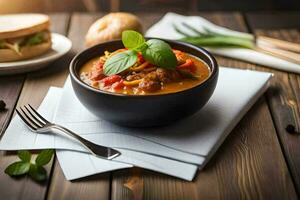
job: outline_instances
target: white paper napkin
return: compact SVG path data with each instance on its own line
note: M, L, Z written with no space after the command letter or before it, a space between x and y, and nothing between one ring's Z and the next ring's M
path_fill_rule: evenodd
M1 150L55 148L60 149L72 149L80 152L61 150L57 151L57 156L66 177L69 180L111 170L130 167L133 165L179 177L188 180L192 180L197 168L196 164L202 167L212 155L228 134L261 94L265 91L267 82L271 75L268 73L264 73L245 70L238 70L226 68L221 68L219 80L216 90L208 104L198 113L192 117L177 124L165 127L148 129L131 129L119 126L100 120L88 112L77 100L68 81L66 84L63 91L62 97L57 110L55 121L73 130L87 139L100 144L115 147L123 154L114 161L108 161L86 154L84 149L75 142L68 140L63 137L50 134L38 134L32 133L25 128L17 116L12 121L0 143ZM51 89L40 108L39 111L49 119L53 119L54 108L59 100L59 89ZM147 153L161 154L163 157L154 156ZM171 160L167 158L175 159L179 161ZM183 162L194 163L188 164ZM132 149L136 151L128 150Z
M234 31L214 24L203 18L198 16L185 16L174 13L167 13L160 21L155 24L144 34L148 37L157 37L166 39L170 39L179 40L183 36L176 32L173 25L180 27L180 29L191 35L195 35L195 33L190 31L186 27L182 26L182 21L190 25L201 32L205 28L218 33L228 35L234 35L241 36L247 38L252 38L254 37L250 34ZM300 65L266 54L255 51L250 49L236 48L205 48L215 54L242 60L261 65L277 69L282 70L298 73L300 73Z
M124 149L120 150L122 154L113 161L110 161L93 156L87 153L81 153L69 151L57 151L57 156L65 175L68 180L76 179L93 174L129 167L136 166L156 171L188 180L192 180L197 170L198 166L151 155L134 152ZM57 135L51 133L47 134L37 134L30 131L22 122L20 118L16 114L0 142L0 150L7 150L32 149L43 149L47 148L60 149L68 149L83 152L88 152L79 144L63 136ZM51 87L38 110L43 116L51 121L55 121L54 118L55 110L62 108L58 106L63 92L68 95L67 91L73 91L68 80L64 89L55 88ZM96 143L111 146L109 141L105 141L109 144L104 144L102 142L96 142L98 138L96 133L95 138L82 136ZM68 101L75 97L63 95L63 98ZM82 105L78 102L74 109L82 107ZM84 113L82 113L77 117L81 118L84 117ZM71 116L67 113L64 114ZM83 165L87 161L87 163Z

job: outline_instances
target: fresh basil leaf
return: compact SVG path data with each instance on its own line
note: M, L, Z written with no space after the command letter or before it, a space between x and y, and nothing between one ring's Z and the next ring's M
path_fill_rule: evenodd
M151 39L146 42L148 46L143 52L142 50L142 54L144 58L144 59L153 64L160 67L165 68L171 69L176 67L177 65L177 61L176 57L171 48L170 45L165 42L161 40L155 39Z
M31 153L29 151L25 150L19 150L18 152L18 156L22 161L26 162L30 162L31 158Z
M122 52L112 56L107 59L104 65L104 74L108 76L111 75L117 74L127 69L135 64L137 60L137 52L132 50L129 50Z
M148 47L148 46L146 42L144 43L138 47L133 50L135 50L139 52L141 52L145 51Z
M30 165L29 173L28 173L30 177L36 181L43 181L47 179L47 172L44 168L44 167L33 164Z
M54 150L52 149L48 149L46 150L42 150L37 157L35 161L36 165L41 166L43 166L49 163L54 153Z
M14 163L13 163L10 165L5 169L5 173L11 176L17 176L25 174L29 171L30 167L30 163L29 162L19 161Z
M129 30L127 30L122 32L122 41L124 46L129 49L133 49L138 47L145 43L145 40L143 36L139 33L135 31Z

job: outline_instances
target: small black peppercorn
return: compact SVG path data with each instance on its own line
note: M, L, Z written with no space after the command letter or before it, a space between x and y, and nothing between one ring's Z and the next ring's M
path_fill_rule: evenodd
M5 102L2 100L0 100L0 111L4 111L6 106Z
M296 131L296 130L294 125L290 124L288 124L285 129L286 129L287 132L292 134L297 132Z

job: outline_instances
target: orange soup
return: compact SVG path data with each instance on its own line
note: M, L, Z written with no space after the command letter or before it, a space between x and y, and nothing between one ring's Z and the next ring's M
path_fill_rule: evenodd
M108 76L104 74L103 69L105 61L111 56L123 51L126 49L120 49L111 53L106 51L104 55L90 60L80 69L80 78L89 85L95 88L106 91L130 95L147 95L160 94L173 93L191 88L196 86L207 80L211 73L210 69L204 61L184 52L177 50L173 50L177 60L177 66L173 69L169 69L158 67L146 61L140 53L136 62L133 66L118 74Z

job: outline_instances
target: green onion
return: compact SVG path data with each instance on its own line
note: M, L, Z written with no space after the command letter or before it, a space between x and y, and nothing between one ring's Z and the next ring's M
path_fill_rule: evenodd
M239 47L252 49L254 47L254 43L251 41L234 37L224 36L213 36L211 37L186 37L181 39L182 41L190 43L198 46L215 47L224 47L222 48L231 47Z
M175 30L184 37L179 40L189 43L193 44L197 46L212 47L230 48L234 47L245 48L253 49L255 46L254 41L252 37L236 36L230 36L217 33L207 29L204 29L204 32L200 32L186 23L181 24L194 33L194 35L193 36L186 33L178 27L174 25L173 25Z

